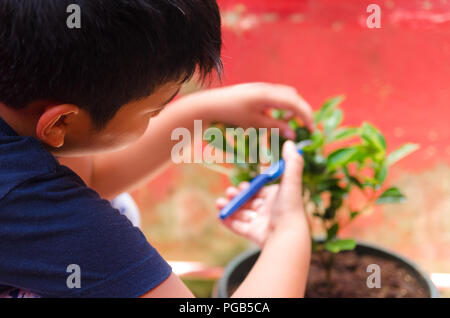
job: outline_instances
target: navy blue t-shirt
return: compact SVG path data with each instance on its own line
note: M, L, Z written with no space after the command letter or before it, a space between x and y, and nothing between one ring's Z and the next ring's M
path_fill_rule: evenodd
M100 198L96 192L88 188L78 176L68 168L59 164L36 138L19 136L0 118L0 292L13 287L27 290L43 297L137 297L144 294L165 280L171 272L171 268L148 242L140 230L132 225L128 219L111 206L110 202ZM70 288L78 281L76 277L70 275L79 273L70 264L79 265L81 288Z

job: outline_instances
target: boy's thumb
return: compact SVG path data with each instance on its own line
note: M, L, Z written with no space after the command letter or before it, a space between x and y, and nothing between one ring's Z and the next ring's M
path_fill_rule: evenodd
M285 161L285 168L284 173L281 180L281 190L284 196L285 195L297 197L301 197L302 181L303 164L303 160L302 156L298 153L295 144L291 141L286 141L283 146L282 156Z

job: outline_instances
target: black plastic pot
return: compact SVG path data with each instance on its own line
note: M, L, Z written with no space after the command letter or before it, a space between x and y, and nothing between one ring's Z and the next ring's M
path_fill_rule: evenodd
M239 285L245 278L258 258L260 251L259 249L254 249L243 252L232 260L226 267L224 271L224 275L220 278L216 285L213 295L214 297L225 298L229 297L229 291L230 287ZM439 293L438 291L426 273L419 269L419 267L407 259L397 254L383 248L381 248L371 244L358 242L355 252L362 255L371 255L398 262L414 276L427 291L430 298L439 298Z

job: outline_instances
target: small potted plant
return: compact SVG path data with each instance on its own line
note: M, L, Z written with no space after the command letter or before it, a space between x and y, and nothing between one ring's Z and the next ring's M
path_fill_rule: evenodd
M313 143L304 149L303 194L306 212L310 220L312 239L312 259L306 293L306 297L437 297L437 291L427 276L408 260L387 250L347 238L343 239L339 237L339 230L376 205L401 202L406 198L397 187L387 187L385 183L389 167L417 149L417 145L408 143L388 154L386 141L382 133L373 125L367 122L358 127L342 126L343 112L338 106L344 98L340 96L330 99L315 113L316 131L310 132L293 119L289 120L291 127L296 130L296 142L308 139ZM218 297L228 297L242 281L250 270L259 255L259 250L251 250L240 255L227 266L224 276L218 282L216 293ZM260 163L235 163L229 175L233 184L251 180L260 171ZM251 141L247 139L246 149L233 149L237 151L249 151ZM365 199L351 200L356 191ZM274 110L271 115L282 118L283 112ZM280 145L286 140L280 137ZM223 129L224 125L217 125Z

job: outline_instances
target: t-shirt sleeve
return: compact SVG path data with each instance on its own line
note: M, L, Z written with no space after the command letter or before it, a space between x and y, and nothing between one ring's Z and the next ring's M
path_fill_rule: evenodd
M67 168L61 167L58 172L36 177L18 186L0 201L0 256L0 285L22 288L44 297L139 297L164 281L171 273L171 267L148 242L140 230L132 225L130 221L111 206L109 202L100 198L97 193L85 186L81 180Z

